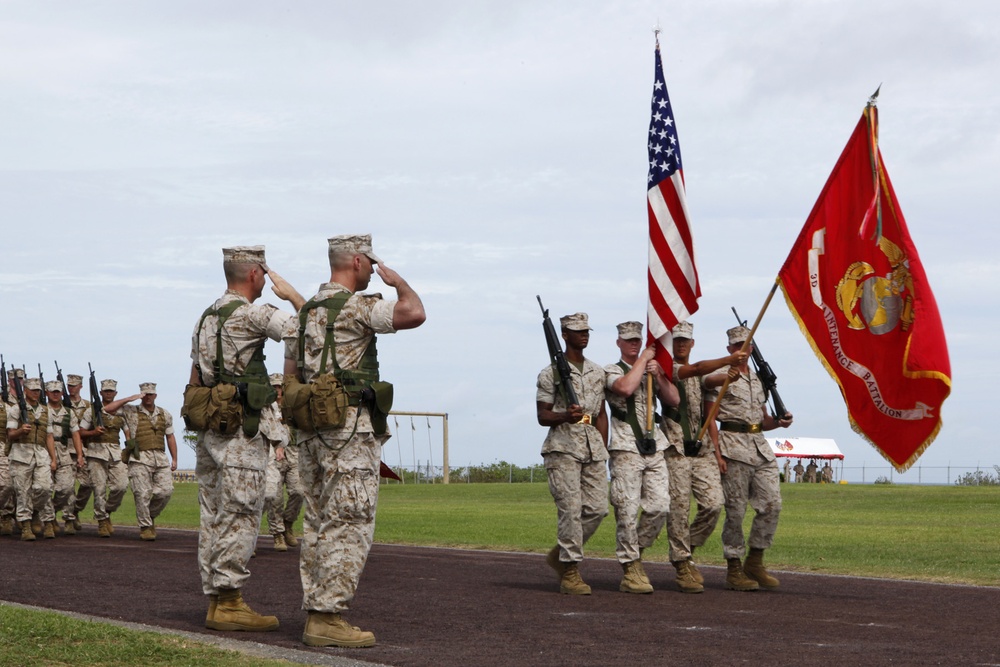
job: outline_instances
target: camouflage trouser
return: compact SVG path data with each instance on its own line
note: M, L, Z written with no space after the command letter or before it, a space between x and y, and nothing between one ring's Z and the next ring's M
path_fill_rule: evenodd
M666 462L661 454L644 456L636 452L620 451L611 451L609 462L611 478L609 495L611 504L615 508L616 526L616 554L619 562L625 563L640 560L640 550L652 546L662 530L670 508L669 483Z
M76 470L76 480L78 487L75 496L74 517L83 511L86 507L93 493L94 489L90 472L89 457L85 466ZM123 466L123 475L125 476L127 485L127 472ZM96 517L96 498L95 500L95 519Z
M75 459L72 463L59 465L53 476L53 487L54 493L52 501L54 513L62 511L64 520L72 521L75 517L74 511L76 499L75 491L76 467Z
M748 503L755 511L748 542L749 548L767 549L771 546L777 527L782 503L780 493L779 473L776 461L765 461L761 458L755 466L727 458L727 472L722 477L726 514L722 535L723 550L725 559L741 558L746 554L743 530L744 517Z
M303 610L332 613L347 609L354 595L372 544L379 487L379 468L381 441L371 433L356 433L348 440L334 438L325 433L320 436L299 441L299 469L305 500L305 510L300 557L300 571L304 595Z
M562 562L576 563L583 560L583 546L596 530L608 512L607 489L607 467L604 461L581 463L570 455L554 452L543 455L548 479L549 490L555 501L557 512L557 541Z
M112 461L87 457L87 466L94 499L94 518L98 521L106 520L119 508L127 490L128 482L127 465L119 461ZM78 495L77 511L80 511Z
M15 487L17 507L16 512L16 519L21 522L31 521L33 512L40 512L40 521L47 522L55 520L51 502L52 490L52 473L48 465L27 464L11 461L10 466L11 476Z
M173 492L172 474L169 466L152 466L141 462L129 461L128 466L128 475L134 498L137 523L139 527L152 527L154 521L166 506ZM141 455L145 456L150 453L144 451Z
M670 479L671 512L667 522L667 530L670 547L669 557L672 562L690 559L693 548L702 546L714 530L723 507L724 501L721 478L718 464L712 451L693 457L687 457L671 448L667 451L666 456ZM690 501L692 493L697 503L697 514L689 525Z
M303 504L303 498L300 480L297 448L289 447L284 449L285 458L280 461L269 461L267 475L268 490L265 505L265 511L271 535L282 533L296 521Z
M267 446L260 433L249 440L240 430L233 436L223 436L209 431L199 433L196 449L196 475L199 487L200 522L198 552L198 562L204 594L217 594L220 589L240 589L251 574L246 566L254 552L264 501Z
M16 493L10 471L10 463L8 458L2 454L3 450L4 444L0 442L0 518L13 518L16 507Z

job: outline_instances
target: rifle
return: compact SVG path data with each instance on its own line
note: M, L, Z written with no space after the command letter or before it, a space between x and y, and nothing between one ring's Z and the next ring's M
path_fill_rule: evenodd
M65 408L70 409L72 406L71 400L66 382L57 361L54 362L57 372L57 380L61 382L63 395L62 402Z
M40 363L38 365L39 379L41 387L41 391L39 401L40 405L47 405L47 400L45 388L45 382L43 374Z
M9 390L6 367L1 353L0 356L0 396L5 404L9 402Z
M89 388L90 392L93 423L93 428L104 428L102 413L103 407L103 401L97 386L95 375L90 363L88 361L89 377Z
M770 396L773 403L773 414L776 419L784 417L789 413L777 392L776 387L776 376L770 366L765 360L756 342L754 340L751 349L751 358L756 372L765 390L765 394ZM738 322L742 326L746 326L747 322L739 317L735 307L731 308Z
M16 393L20 416L20 421L22 425L28 423L28 410L24 394L23 382L16 372L15 372L13 380L15 393Z
M556 379L559 392L568 405L580 405L572 385L571 378L571 372L548 312L542 304L540 296L535 295L543 314L543 328L552 364L556 367Z

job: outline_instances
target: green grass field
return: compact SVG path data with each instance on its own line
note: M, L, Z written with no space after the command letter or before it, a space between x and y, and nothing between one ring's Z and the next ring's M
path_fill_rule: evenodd
M930 487L899 485L788 485L782 487L784 505L774 547L768 552L767 561L775 569L1000 586L1000 487ZM377 542L544 553L555 541L555 509L545 484L455 484L451 485L388 485L381 487L376 534ZM100 623L85 623L56 614L0 606L0 666L45 666L69 664L87 666L142 664L150 666L211 664L269 667L291 663L249 657L171 636L130 631ZM174 496L157 525L196 529L198 522L197 487L193 483L176 484ZM614 522L611 514L586 547L589 557L614 557ZM722 565L720 527L696 557L697 562ZM119 526L135 522L131 493L115 518ZM649 560L666 560L668 550L664 537L645 554ZM93 522L89 510L80 519Z
M1000 586L1000 487L881 485L809 485L783 484L783 508L776 540L766 559L777 569ZM545 484L517 484L385 485L381 487L376 532L377 542L543 553L555 543L555 509ZM157 523L163 526L197 528L198 519L196 484L176 484L174 497ZM587 546L588 556L614 557L614 514L610 514ZM695 554L698 563L723 564L719 527L706 545ZM131 494L115 517L119 525L135 522ZM667 559L666 540L663 535L645 557L654 561ZM748 510L747 529L753 512Z

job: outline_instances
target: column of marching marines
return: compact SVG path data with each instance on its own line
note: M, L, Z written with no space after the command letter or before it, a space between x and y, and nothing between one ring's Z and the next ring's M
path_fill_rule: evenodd
M763 565L763 552L772 545L781 507L777 461L761 431L792 425L792 414L776 417L768 413L765 389L747 362L749 352L741 349L751 333L744 325L727 331L728 356L692 363L689 357L694 344L693 324L681 321L672 331L672 381L657 361L655 344L642 349L642 323L626 322L617 325L620 361L602 368L584 356L591 330L586 313L577 313L560 318L570 384L577 402L571 404L556 362L538 374L536 400L538 424L550 427L542 448L549 487L557 508L557 542L546 559L559 578L559 592L586 596L592 592L580 574L584 543L594 534L607 512L608 500L614 509L616 526L616 555L623 569L620 591L640 594L654 592L641 558L666 526L670 560L676 571L676 585L682 593L702 593L704 580L693 559L695 549L704 545L725 509L722 543L727 566L726 588L735 591L774 590L780 583ZM652 386L660 411L647 423L647 386ZM749 537L744 538L743 521L748 504L755 512ZM689 521L691 496L698 506L694 521ZM716 419L705 421L715 402L719 403Z
M0 402L0 493L0 536L12 535L26 542L76 534L84 529L79 517L92 499L98 537L109 538L114 534L113 513L120 507L128 488L132 487L139 535L142 541L156 541L156 519L166 506L173 492L173 473L178 465L172 414L156 404L156 384L142 382L139 394L117 400L117 381L109 378L100 382L100 402L96 410L92 402L81 397L82 376L69 373L65 387L60 380L45 382L43 404L41 378L26 378L22 369L7 371L8 400ZM299 485L294 437L280 421L280 413L276 405L270 417L271 430L265 509L275 549L281 552L298 545L292 527L301 509L303 497ZM272 379L280 398L282 374L273 374ZM19 403L24 398L24 418ZM63 520L61 527L57 519L61 512Z

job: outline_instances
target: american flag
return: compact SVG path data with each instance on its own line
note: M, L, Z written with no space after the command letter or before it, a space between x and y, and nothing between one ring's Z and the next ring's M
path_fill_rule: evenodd
M648 175L649 262L648 275L649 290L648 319L648 339L662 343L658 360L668 358L671 327L687 318L698 309L697 300L701 294L695 261L693 240L688 220L681 156L676 127L664 77L658 39L655 54L655 77L652 100L652 110L648 139L649 168Z

